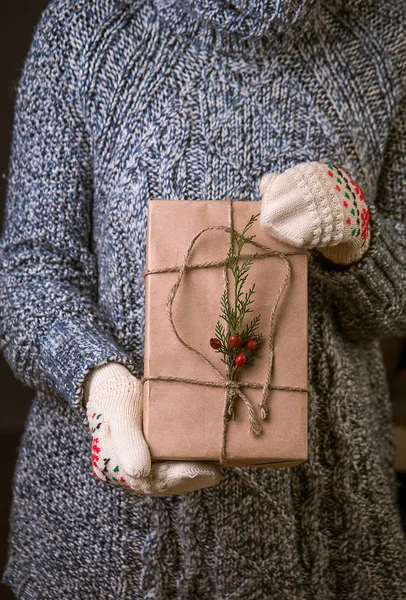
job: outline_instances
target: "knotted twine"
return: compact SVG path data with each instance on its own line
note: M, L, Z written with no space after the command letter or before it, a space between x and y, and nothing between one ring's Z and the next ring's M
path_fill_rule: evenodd
M167 297L166 309L173 332L181 343L192 352L197 355L213 368L219 376L222 381L207 381L171 376L144 376L140 379L142 384L148 380L174 381L209 386L225 388L225 394L223 411L221 445L219 464L223 465L227 462L226 446L228 423L231 418L235 421L235 401L239 398L247 407L249 418L250 432L254 437L261 435L263 431L257 420L252 403L246 395L241 391L240 387L263 388L261 401L258 405L261 419L265 421L268 416L268 408L266 402L269 389L299 392L311 392L307 387L271 385L271 378L274 359L274 327L276 311L286 288L291 279L291 270L288 255L310 255L310 252L283 252L274 250L262 244L246 238L233 227L233 199L225 199L228 203L228 214L229 226L216 225L203 228L193 237L184 256L182 266L176 266L150 270L145 269L143 273L144 277L154 274L179 271L179 274ZM233 232L248 243L264 250L264 252L249 254L240 254L240 259L254 258L262 258L272 256L280 258L286 263L286 275L280 287L270 314L268 338L268 366L264 385L256 382L230 380L229 376L224 376L214 364L205 356L181 338L174 324L172 306L184 274L186 270L225 265L223 272L223 277L226 293L229 298L229 288L227 272L227 259L187 265L194 244L202 234L211 230L222 230L230 233L230 248L233 252ZM227 338L229 334L229 326L227 326Z

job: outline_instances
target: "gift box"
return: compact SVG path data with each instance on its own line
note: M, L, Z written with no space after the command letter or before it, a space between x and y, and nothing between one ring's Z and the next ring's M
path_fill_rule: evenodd
M307 460L308 382L308 309L307 254L268 235L260 226L259 217L261 202L230 200L183 200L149 199L146 249L145 288L145 331L143 393L143 430L153 460L209 460L227 466L291 467ZM240 235L251 218L251 225L245 236L256 236L244 245L237 265L242 266L244 256L252 259L244 286L245 292L255 284L247 320L260 316L257 332L262 338L254 359L239 368L232 382L227 357L210 345L210 339L216 337L215 328L218 321L231 333L221 316L220 299L225 290L233 306L235 302L235 280L226 262L231 246L235 254L236 242L233 231Z

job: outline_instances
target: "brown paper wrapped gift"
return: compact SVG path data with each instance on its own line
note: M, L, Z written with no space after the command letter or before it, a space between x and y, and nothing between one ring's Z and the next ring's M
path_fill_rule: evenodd
M220 299L226 285L231 301L234 288L232 273L224 265L231 242L231 227L241 233L252 215L260 213L260 202L225 200L206 200L198 201L151 199L149 203L145 279L145 339L143 409L144 434L154 460L207 460L219 462L223 466L296 466L307 459L308 360L307 338L308 316L307 273L307 253L271 238L261 227L258 218L245 235L255 235L253 242L266 248L246 242L241 255L269 253L254 259L244 286L245 291L255 282L251 317L261 315L258 333L263 333L263 342L253 363L240 369L238 389L227 383L227 367L221 360L222 355L211 348L209 341L215 334L215 326L220 317ZM230 396L233 400L234 416L229 418ZM260 411L261 399L267 407ZM209 265L222 260L222 265Z

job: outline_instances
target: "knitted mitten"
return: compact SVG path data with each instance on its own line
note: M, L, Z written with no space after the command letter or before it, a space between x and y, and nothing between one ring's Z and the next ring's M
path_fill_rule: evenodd
M84 398L92 439L92 463L94 476L106 483L121 487L132 493L140 495L163 496L174 494L183 494L204 487L209 487L219 482L221 478L221 471L214 463L169 461L151 462L150 453L142 432L142 383L125 366L118 363L110 362L98 366L90 370L85 379Z
M369 213L363 192L343 167L319 162L304 162L290 168L281 173L267 173L260 180L259 187L262 198L260 221L261 227L270 235L279 240L295 246L307 249L315 248L331 261L338 264L350 264L360 259L367 250L370 242Z

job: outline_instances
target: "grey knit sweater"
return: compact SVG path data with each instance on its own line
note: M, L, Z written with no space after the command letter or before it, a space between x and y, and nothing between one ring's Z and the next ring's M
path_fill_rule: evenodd
M0 261L1 348L16 377L36 391L24 432L15 473L8 561L2 580L23 600L237 600L406 599L406 544L397 507L390 403L379 337L406 334L406 5L404 0L235 0L234 6L224 0L53 0L41 17L19 82ZM362 188L371 209L371 246L360 262L337 268L315 251L309 266L309 459L296 469L226 468L220 485L183 495L163 498L136 497L98 481L91 471L90 438L82 402L84 377L92 366L118 360L139 377L143 372L145 234L148 198L260 200L258 181L268 170L280 171L304 160L332 161L345 167Z

